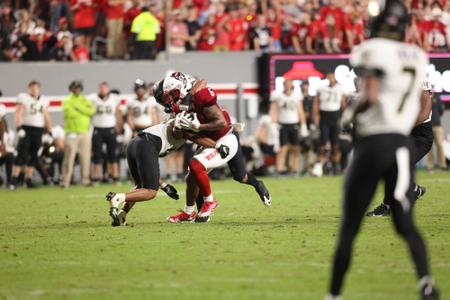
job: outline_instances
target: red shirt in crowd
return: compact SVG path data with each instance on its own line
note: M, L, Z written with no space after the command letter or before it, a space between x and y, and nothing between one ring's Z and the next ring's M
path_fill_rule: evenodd
M78 9L73 12L73 25L74 29L94 27L96 23L96 10L95 5L96 3L92 0L70 0L70 4L72 8L78 5Z
M242 20L238 18L233 18L235 19L230 19L228 23L229 29L230 46L230 50L238 51L243 49L245 45L245 35L246 31L245 27L245 21Z
M103 0L104 2L103 8L107 19L123 19L125 14L124 9L124 4L110 5L108 4L108 0Z
M325 22L320 18L316 17L309 26L308 31L308 37L314 39L318 37L323 38L329 38L329 35L327 31Z
M216 38L217 32L215 26L216 25L211 25L205 24L202 28L200 37L198 45L198 50L206 51L210 51L214 50L214 47L216 42Z
M334 18L336 23L336 30L339 31L343 29L344 27L344 13L340 7L331 7L327 5L323 6L320 10L320 16L321 20L325 22L327 16L331 14Z
M428 20L428 25L426 30L428 34L428 39L429 43L432 48L437 48L446 46L446 28L445 24L438 20L430 20L429 22Z
M74 48L73 52L74 56L76 62L84 63L89 61L89 51L83 46L79 46L75 48Z
M132 7L127 10L124 15L124 22L126 25L131 27L131 24L135 17L137 17L141 12L141 10L139 6L135 6L137 7Z
M271 31L271 35L273 40L280 40L281 38L281 34L282 30L281 21L277 20L268 20L267 24Z

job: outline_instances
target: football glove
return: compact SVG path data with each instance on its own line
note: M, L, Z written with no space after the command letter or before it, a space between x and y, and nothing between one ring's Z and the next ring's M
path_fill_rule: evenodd
M303 137L307 137L309 134L308 129L306 124L301 124L300 129L300 137L305 138Z
M197 117L196 113L194 113L194 114L182 116L180 119L180 124L182 129L190 130L195 132L199 132L200 126L201 125ZM192 118L189 117L192 116Z
M180 113L175 116L174 127L178 129L182 129L181 122L180 122L182 117L185 117L186 113L185 111L184 111Z
M23 126L21 126L17 128L17 134L19 138L24 138L26 135L26 131L21 127Z
M215 146L215 147L218 151L222 159L224 159L230 154L230 150L229 147L223 144L219 143L218 142Z
M177 191L175 187L172 185L165 183L166 184L161 184L161 189L171 198L175 200L179 200L179 196Z

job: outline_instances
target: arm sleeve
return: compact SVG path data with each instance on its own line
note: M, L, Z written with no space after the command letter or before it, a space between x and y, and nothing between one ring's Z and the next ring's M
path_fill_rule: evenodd
M193 103L197 106L201 106L206 107L215 105L217 102L217 94L212 88L206 87L197 92L194 97L193 99Z
M62 104L62 106L63 112L65 116L70 117L75 116L79 114L75 109L73 105L71 100L69 98L65 98Z
M87 116L91 116L94 114L95 110L95 108L93 104L89 99L85 98L84 99L83 104L76 107L77 110L81 113Z
M24 104L25 102L25 94L19 94L17 97L17 101L16 99L17 104Z
M273 91L274 92L271 92L270 98L270 102L277 102L279 100L279 96L277 92Z
M131 31L131 32L136 34L140 32L140 19L138 15L132 22Z

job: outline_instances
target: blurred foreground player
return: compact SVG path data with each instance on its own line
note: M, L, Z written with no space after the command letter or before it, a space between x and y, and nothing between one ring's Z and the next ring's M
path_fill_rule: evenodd
M414 142L413 161L416 164L431 150L434 138L431 120L432 98L432 90L431 83L425 80L423 88L425 95L421 97L421 104L420 113L416 125L411 132L411 136ZM385 198L382 203L373 210L365 214L370 217L382 216L386 216L390 215L390 205ZM426 193L426 188L414 183L414 190L417 200Z
M363 43L352 52L350 61L361 78L361 99L344 114L343 121L344 125L352 121L355 125L357 138L355 145L353 162L346 176L344 190L343 216L334 257L332 276L329 292L325 299L340 299L344 277L350 264L353 242L359 230L361 222L374 194L380 179L385 182L385 197L390 201L393 220L397 233L406 241L416 268L421 299L438 299L438 293L430 276L427 253L424 242L413 222L412 207L415 197L413 189L414 165L412 154L413 148L409 135L419 115L421 91L421 85L425 79L428 60L426 53L416 46L403 43L408 17L407 9L401 0L387 0L381 13L371 21L371 39Z

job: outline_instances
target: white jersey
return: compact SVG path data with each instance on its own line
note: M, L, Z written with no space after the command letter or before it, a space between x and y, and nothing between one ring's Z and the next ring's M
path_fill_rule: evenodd
M132 113L134 118L134 122L135 126L142 128L148 127L152 125L153 123L151 112L152 108L156 105L156 101L154 97L148 97L147 99L140 101L134 98L128 103L128 109L130 109Z
M116 117L116 109L119 104L118 98L113 94L109 94L106 99L101 99L98 94L94 94L88 97L92 102L96 109L92 119L92 125L97 128L110 128L115 127L117 122Z
M350 62L355 67L382 72L380 91L377 103L358 115L356 120L358 133L362 136L387 133L397 133L405 135L409 135L417 119L420 108L420 98L422 91L422 84L426 77L426 69L429 62L426 52L417 46L395 41L378 38L364 42L352 52Z
M43 128L45 123L44 118L44 111L49 105L48 100L41 96L38 99L34 98L28 94L23 93L17 96L17 104L21 104L24 106L23 119L23 125L27 126L38 127Z
M345 95L344 88L340 84L336 83L333 87L329 86L330 85L320 87L317 91L318 93L320 103L319 106L320 111L335 112L340 110L342 106L342 99Z
M0 104L0 121L5 115L6 117L6 107L2 104Z
M168 131L171 130L171 124L174 120L172 120L149 127L142 131L156 136L160 138L162 143L160 153L159 151L159 156L164 156L168 153L175 150L179 149L184 143L185 145L186 140L182 138L180 139L175 139L172 133Z
M283 124L297 124L300 122L299 117L298 105L302 102L303 98L302 93L293 92L289 95L283 92L279 93L274 91L271 95L271 101L277 103L277 113L278 123Z
M3 139L3 144L5 147L6 152L11 153L15 153L16 143L16 138L15 133L12 129L8 129L8 130L4 132Z
M277 147L279 140L279 130L277 130L277 125L272 122L272 118L268 115L263 115L259 118L258 122L258 126L261 127L265 128L267 133L267 137L266 137L268 145L272 145L275 147Z

